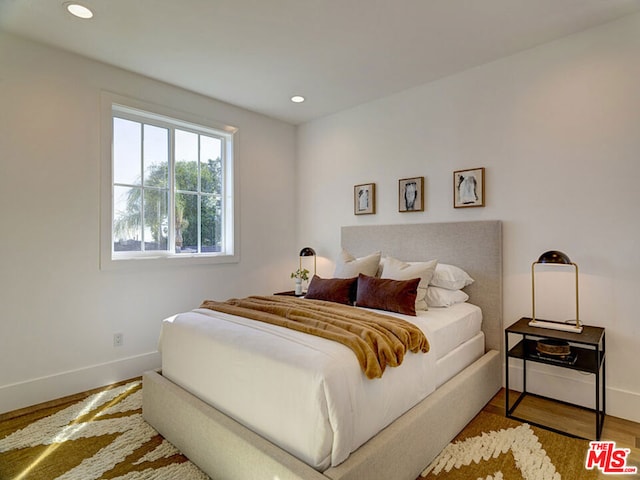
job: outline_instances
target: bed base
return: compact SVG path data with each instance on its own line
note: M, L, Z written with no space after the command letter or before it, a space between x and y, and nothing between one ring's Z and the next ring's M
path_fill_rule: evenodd
M282 480L413 480L489 401L502 386L501 356L497 350L490 350L485 355L462 371L351 454L346 461L321 473L184 390L155 371L146 372L143 377L143 416L153 427L214 480L245 480L249 479Z

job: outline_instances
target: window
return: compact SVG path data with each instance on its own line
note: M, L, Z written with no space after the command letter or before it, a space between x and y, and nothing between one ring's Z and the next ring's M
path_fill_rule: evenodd
M148 258L207 258L231 262L235 257L234 216L233 141L236 128L216 128L112 103L110 107L111 124L110 161L110 256L111 261Z

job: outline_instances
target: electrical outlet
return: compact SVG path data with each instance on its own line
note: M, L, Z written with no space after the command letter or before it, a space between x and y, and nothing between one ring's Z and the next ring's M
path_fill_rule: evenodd
M115 333L113 336L113 346L115 347L119 347L123 346L124 341L123 334L124 333Z

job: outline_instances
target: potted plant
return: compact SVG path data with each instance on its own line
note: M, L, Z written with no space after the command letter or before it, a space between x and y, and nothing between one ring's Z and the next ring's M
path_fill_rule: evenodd
M302 295L302 281L308 281L310 271L306 269L299 269L291 273L291 278L295 278L295 295Z

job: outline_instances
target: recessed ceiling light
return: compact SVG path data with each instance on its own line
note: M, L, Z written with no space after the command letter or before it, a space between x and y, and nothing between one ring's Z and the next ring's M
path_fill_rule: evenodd
M77 3L66 2L64 5L68 12L75 16L79 18L85 19L89 19L93 17L93 12L87 7Z
M295 103L301 103L305 101L305 99L304 97L299 95L296 95L291 97L291 101Z

